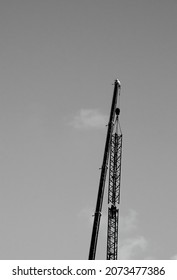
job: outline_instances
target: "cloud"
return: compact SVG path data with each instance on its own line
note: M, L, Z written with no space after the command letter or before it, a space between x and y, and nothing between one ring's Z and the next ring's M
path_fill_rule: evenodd
M123 233L128 233L133 231L137 229L138 219L138 215L136 211L132 209L130 209L128 215L124 217L121 216L120 219L120 232Z
M81 109L73 119L71 123L70 123L74 128L79 129L100 128L104 128L108 121L108 120L107 116L100 113L98 109Z
M177 260L177 254L175 254L172 258L172 260Z
M143 251L147 248L147 240L142 236L137 236L139 237L130 238L126 238L123 242L120 248L119 253L119 259L128 260L128 259L132 259L138 255L138 253L142 252Z
M142 255L142 254L146 249L148 245L148 241L147 240L143 235L139 234L137 234L139 230L138 223L139 225L138 217L138 213L134 210L132 209L131 208L126 216L121 216L120 219L120 236L119 259L126 259L128 260L137 258Z

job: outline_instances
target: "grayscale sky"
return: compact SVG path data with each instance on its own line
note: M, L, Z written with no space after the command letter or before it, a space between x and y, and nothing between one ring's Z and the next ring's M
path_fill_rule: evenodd
M106 130L112 97L114 79L118 78L121 82L121 111L120 118L123 135L123 144L119 244L119 259L177 259L177 218L177 88L177 0L171 0L49 0L0 0L0 259L88 259L88 254L95 206L106 134ZM97 255L97 259L105 259L106 252L107 204L107 188L106 190Z

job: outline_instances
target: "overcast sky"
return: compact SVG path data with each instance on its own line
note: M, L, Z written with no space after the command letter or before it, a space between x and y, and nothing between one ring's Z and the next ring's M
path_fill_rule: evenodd
M123 133L123 145L120 218L119 229L119 259L168 259L177 258L177 246L176 242L177 230L177 104L177 1L173 0L47 0L0 0L0 259L87 259L89 250L94 213L107 128L112 98L114 81L117 77L121 82L120 120ZM97 253L97 259L106 259L107 207L107 189L106 187L104 206Z

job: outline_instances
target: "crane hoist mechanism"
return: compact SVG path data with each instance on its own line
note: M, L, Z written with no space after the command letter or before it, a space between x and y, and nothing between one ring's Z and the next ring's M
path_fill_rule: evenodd
M118 256L118 226L119 214L120 192L121 168L122 146L122 134L119 120L120 110L119 106L120 94L121 85L119 80L115 80L114 84L114 88L111 108L109 121L108 126L106 139L102 165L101 170L98 192L95 212L91 239L90 245L89 256L88 260L94 260L96 256L96 251L99 231L101 216L104 193L106 180L107 170L109 166L108 194L108 218L107 241L107 260L116 260Z

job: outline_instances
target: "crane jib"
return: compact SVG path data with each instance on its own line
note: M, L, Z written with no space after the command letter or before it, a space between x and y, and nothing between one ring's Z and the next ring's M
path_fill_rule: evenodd
M113 132L114 122L116 111L117 102L118 96L118 92L120 89L120 82L116 79L114 85L114 90L113 95L109 121L108 125L107 134L104 152L103 161L101 170L100 179L97 198L96 206L92 231L92 232L89 255L89 260L94 260L96 255L96 250L98 238L99 229L101 216L102 207L104 194L105 185L106 177L108 166L108 162L110 150L110 146L112 133Z

